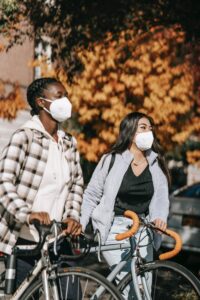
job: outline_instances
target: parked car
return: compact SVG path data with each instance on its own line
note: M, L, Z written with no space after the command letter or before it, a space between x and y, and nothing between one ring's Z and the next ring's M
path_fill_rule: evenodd
M172 229L181 235L183 242L183 250L187 250L196 252L200 252L200 182L187 186L185 186L173 192L170 196L170 203L171 201L170 209L170 213L168 221L168 228ZM163 242L163 246L169 248L173 248L173 243L171 239L172 238L164 237Z

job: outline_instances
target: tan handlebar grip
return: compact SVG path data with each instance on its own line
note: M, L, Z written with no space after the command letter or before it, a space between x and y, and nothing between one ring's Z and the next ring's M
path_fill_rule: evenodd
M182 247L182 240L179 234L171 230L167 229L166 231L167 235L168 235L174 239L175 241L175 246L173 250L167 252L160 255L159 258L161 260L166 260L171 258L175 256L181 251Z
M124 216L129 218L133 220L133 225L130 230L126 231L127 232L121 233L116 235L115 239L119 241L124 239L129 238L135 234L138 230L139 226L139 218L136 213L135 213L132 211L128 210L124 212Z

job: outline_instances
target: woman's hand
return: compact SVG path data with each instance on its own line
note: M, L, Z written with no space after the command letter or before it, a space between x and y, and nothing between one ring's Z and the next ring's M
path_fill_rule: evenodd
M51 222L49 215L47 212L32 212L29 217L29 224L31 224L33 220L37 220L41 223L39 224L49 225Z
M82 229L82 225L78 222L75 220L71 218L67 218L67 219L63 221L63 222L67 224L67 229L64 230L66 234L71 234L73 236L77 236L81 234Z
M158 218L153 221L153 222L155 225L157 227L163 231L165 231L167 227L167 223L166 223L162 220ZM163 234L159 231L156 231L160 234Z

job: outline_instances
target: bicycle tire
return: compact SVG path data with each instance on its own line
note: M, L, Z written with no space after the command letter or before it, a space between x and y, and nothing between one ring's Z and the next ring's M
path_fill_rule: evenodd
M122 300L122 297L114 285L106 280L103 276L96 272L85 268L79 267L70 267L68 268L64 268L58 271L56 278L58 286L59 292L59 299L62 300L68 299L73 300L81 300L79 299L89 300L97 289L101 286L104 287L105 290L101 296L93 299L98 300ZM41 279L39 279L31 285L25 292L22 296L20 300L37 300L44 299L44 294L43 287ZM50 275L49 281L50 287L50 299L54 300L53 296L51 292L52 280ZM65 291L62 290L61 285L62 284ZM73 293L69 292L73 290Z
M137 271L138 275L144 276L148 273L152 275L151 290L151 299L154 300L190 300L200 300L200 282L195 276L195 275L183 266L177 263L169 261L156 261L154 262L148 263L142 266L142 270ZM126 289L131 286L132 282L132 277L131 273L129 273L119 282L118 287L119 292L123 294ZM134 292L129 289L128 299L134 299Z

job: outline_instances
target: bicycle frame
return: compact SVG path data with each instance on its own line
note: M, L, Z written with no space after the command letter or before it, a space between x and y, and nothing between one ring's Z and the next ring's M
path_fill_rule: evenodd
M144 299L149 300L151 299L152 279L152 273L143 273L144 261L140 252L140 247L148 246L148 244L153 242L153 236L152 231L157 230L170 236L175 240L176 244L173 250L160 255L159 257L161 260L170 258L176 255L181 249L182 242L180 237L174 232L168 229L166 231L162 231L153 224L147 221L143 218L140 218L142 225L139 231L139 225L140 225L138 216L134 212L126 211L124 215L134 220L133 221L133 226L126 232L118 234L115 238L119 241L125 239L129 239L129 244L116 244L102 245L99 242L99 246L94 248L89 251L92 252L97 252L98 254L102 251L113 251L113 250L130 248L129 255L124 257L120 263L115 267L107 277L107 281L113 281L126 265L131 259L131 268L132 282L134 287L133 296L140 300ZM149 237L146 245L141 243L145 237L142 237L142 232L145 232ZM101 295L103 289L99 288L96 292L97 296ZM148 258L148 262L153 261L153 256ZM136 233L141 233L137 239ZM98 241L102 240L97 235ZM99 232L96 233L99 235Z
M150 232L149 237L151 237L146 243L145 237L142 237L142 230L139 238L134 234L139 233L139 218L134 212L126 211L125 215L133 220L133 226L128 230L122 233L117 234L116 239L118 241L129 239L130 244L116 244L113 240L113 244L102 245L99 242L99 246L91 248L89 252L100 254L101 251L114 251L112 250L131 248L129 252L117 265L108 276L106 280L111 281L116 278L118 274L124 267L127 263L131 261L131 271L128 270L128 275L120 281L118 288L124 295L129 297L129 292L131 292L130 296L138 300L152 300L151 295L154 297L160 296L160 291L162 291L161 297L169 296L168 295L167 291L170 291L175 278L175 281L177 278L177 285L172 288L172 294L169 294L173 297L177 295L182 297L183 292L186 298L195 295L199 298L200 285L198 279L188 270L180 265L173 263L158 262L153 260L152 252L149 247L149 251L140 251L140 247L146 247L154 240L151 234L154 230L159 231L171 237L175 240L175 245L173 250L158 255L160 260L166 260L171 258L178 254L181 250L182 242L181 237L175 232L169 229L164 231L158 228L153 224L147 221L147 222L141 218L144 228L150 229L145 232ZM175 276L172 277L169 275L171 282L170 281L169 286L165 285L165 280L168 275L164 276L161 272L160 278L157 272L160 268L162 272L163 268L168 273L174 272ZM97 299L101 294L103 290L101 286L95 293ZM133 282L134 287L132 294L131 286ZM148 264L143 258L143 256L147 258ZM157 286L157 280L162 284ZM136 247L133 247L135 239ZM177 287L180 293L177 294ZM101 241L99 237L97 241ZM179 276L181 280L179 283ZM158 296L156 292L156 291L158 291ZM145 254L146 252L149 256ZM162 281L163 278L164 284Z
M50 300L50 296L55 300L60 300L60 290L57 284L57 278L61 275L57 272L59 265L58 263L52 264L50 259L48 250L49 244L53 244L54 255L57 255L57 249L56 251L57 242L60 238L65 237L65 233L61 230L61 234L58 234L57 227L62 230L60 225L63 225L59 222L53 221L49 230L46 226L40 233L42 237L39 242L35 245L18 245L13 249L13 253L8 259L6 266L6 271L1 274L3 279L6 272L5 280L7 280L6 284L4 288L4 293L0 295L5 297L8 295L9 300L20 300L25 293L28 293L27 289L30 289L33 293L32 286L35 282L38 283L38 278L42 278L42 285L41 285L45 300ZM12 283L14 278L15 262L11 256L33 256L39 253L40 250L41 257L31 271L20 285L14 293L12 289L13 287ZM96 300L96 294L94 290L90 296L90 300ZM102 283L101 287L105 285L105 283L102 279ZM83 251L83 256L85 256L86 251ZM34 290L36 293L40 291L38 290ZM108 287L104 288L106 291ZM79 254L79 259L81 256ZM51 286L51 290L49 289ZM40 287L40 281L39 284Z
M130 237L132 238L129 238L129 243L119 244L101 245L101 252L114 250L125 249L130 249L130 252L125 255L123 259L110 273L106 278L109 282L112 282L116 277L119 272L129 263L131 258L131 270L133 282L135 293L137 297L138 300L142 300L141 291L140 293L139 284L143 284L144 289L146 300L151 300L150 292L149 291L147 285L146 278L143 276L138 276L136 272L136 265L138 260L142 266L142 262L141 257L139 252L139 248L136 248L136 242L134 237ZM100 297L104 290L102 287L99 287L94 296L99 297ZM98 246L94 247L90 247L90 253L94 253L98 252L99 248ZM137 281L140 280L140 283Z
M29 277L24 280L11 297L10 300L19 300L20 298L28 287L30 286L33 281L37 276L40 273L42 269L42 259L40 259L37 264L33 269ZM42 272L44 272L47 270L43 270Z
M40 273L42 275L42 279L44 290L45 296L45 300L50 300L49 288L48 283L48 275L47 271L50 267L48 259L48 255L45 255L46 250L47 252L48 247L48 243L47 240L44 244L42 252L43 252L43 254L41 258L33 268L33 269L30 273L20 285L14 293L14 294L10 296L10 300L18 300L22 299L20 298L26 290L32 283L37 277ZM53 290L54 298L55 300L59 300L59 297L57 288L56 284L53 284ZM19 246L17 247L21 250L29 250L33 248L33 246ZM53 273L51 275L53 278ZM52 268L51 272L53 272Z

